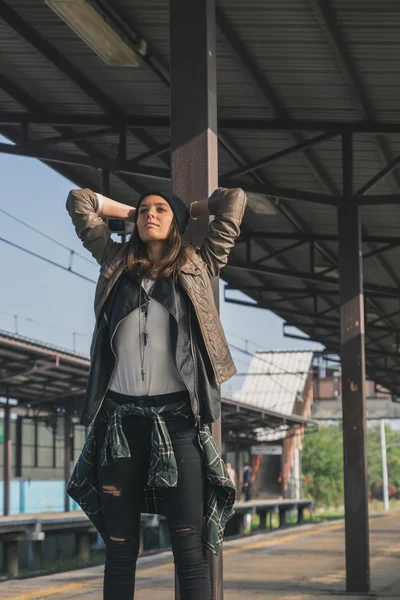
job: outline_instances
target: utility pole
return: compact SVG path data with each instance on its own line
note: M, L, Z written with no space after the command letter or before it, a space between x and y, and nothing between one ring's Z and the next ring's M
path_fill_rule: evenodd
M380 425L381 451L382 461L383 489L382 487L383 493L384 511L387 512L389 511L389 505L388 482L387 455L386 451L387 449L386 443L385 426L385 420L381 418Z

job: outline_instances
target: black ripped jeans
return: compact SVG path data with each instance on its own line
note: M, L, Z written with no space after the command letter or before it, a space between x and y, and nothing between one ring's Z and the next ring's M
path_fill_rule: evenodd
M97 470L107 537L104 579L104 600L132 600L134 596L136 561L139 552L141 503L144 485L147 480L152 422L147 417L129 416L123 420L123 428L130 447L131 457L102 467L97 456ZM178 468L178 486L174 488L165 488L158 490L163 497L166 515L179 582L181 600L207 600L211 597L208 563L203 538L204 482L204 462L197 438L197 431L194 424L183 418L165 417L173 446ZM100 421L97 425L97 453L101 450L105 434L106 424Z

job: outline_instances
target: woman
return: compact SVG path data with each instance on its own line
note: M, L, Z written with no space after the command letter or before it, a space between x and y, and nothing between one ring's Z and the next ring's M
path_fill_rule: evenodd
M135 209L88 190L72 190L67 200L67 208L79 237L101 266L95 297L96 324L91 347L91 364L81 417L81 424L91 425L86 443L70 481L68 492L82 507L105 540L104 600L133 600L136 561L139 552L141 512L164 514L167 520L182 600L207 600L211 594L206 549L218 554L226 521L232 516L235 490L207 426L220 415L219 386L236 372L213 299L211 280L219 274L239 233L246 202L244 190L218 188L208 200L194 203L188 208L180 198L168 192L148 192L140 198ZM215 215L201 249L183 243L182 239L188 220L210 214ZM113 241L102 216L135 221L135 227L129 242L123 244Z

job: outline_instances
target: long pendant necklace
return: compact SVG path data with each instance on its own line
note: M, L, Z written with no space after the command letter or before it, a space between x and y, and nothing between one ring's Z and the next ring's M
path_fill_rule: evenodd
M142 306L142 290L143 278L140 283L139 296L139 305L140 309L139 316L139 344L141 364L141 373L142 381L144 381L145 375L144 367L145 353L146 348L148 341L148 335L147 324L149 308L152 293L156 282L154 282L148 290L149 291L144 290L146 295L145 301L144 301ZM141 320L142 312L144 315L144 321L143 342L143 346L142 343Z

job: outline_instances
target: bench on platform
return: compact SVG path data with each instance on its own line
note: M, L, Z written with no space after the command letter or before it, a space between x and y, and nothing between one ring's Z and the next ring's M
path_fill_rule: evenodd
M269 516L269 528L272 529L272 516L274 513L279 514L279 527L285 526L287 522L287 515L289 511L297 510L297 524L302 524L304 517L304 512L306 509L312 512L313 504L312 500L304 499L296 500L290 499L266 500L256 499L246 502L237 502L234 507L235 511L235 515L228 523L227 535L243 535L246 529L246 525L247 515L259 514L260 520L259 530L263 530L267 529L267 519Z
M24 541L31 542L30 563L30 569L35 570L40 569L41 543L48 533L59 533L66 532L75 534L75 541L76 555L80 557L84 563L90 559L90 537L96 531L92 524L84 513L80 511L71 512L58 512L12 515L0 518L0 542L3 546L3 572L10 577L15 577L19 571L19 542ZM151 525L154 520L154 515L142 515L141 524L141 546L143 546L143 529Z
M29 568L37 571L40 567L41 544L48 533L59 533L66 532L75 534L75 541L76 555L81 558L83 562L87 562L90 557L91 535L96 531L92 524L84 513L79 510L69 512L59 512L12 515L0 518L0 541L3 545L3 572L10 577L18 576L19 569L19 541L31 541L30 562ZM239 502L235 504L235 516L227 523L226 535L241 535L245 532L248 515L258 514L260 518L260 530L267 530L267 517L270 517L269 527L272 528L272 517L273 513L279 513L279 527L283 527L287 520L287 512L297 509L297 523L302 523L305 509L312 510L313 504L311 500L253 500L248 502ZM141 520L141 553L143 549L144 529L158 526L160 539L165 540L167 533L165 518L158 521L156 515L143 514Z

